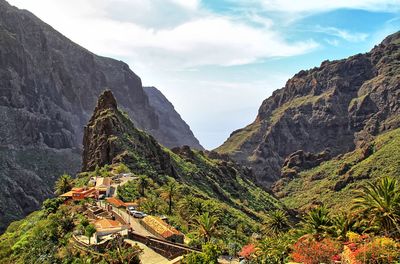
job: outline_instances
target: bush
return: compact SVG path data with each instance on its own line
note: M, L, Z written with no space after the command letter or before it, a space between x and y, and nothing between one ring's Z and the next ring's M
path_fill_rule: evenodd
M342 255L343 260L347 263L352 264L362 264L366 263L375 264L384 264L395 263L395 261L399 261L400 255L400 243L398 243L392 239L387 237L379 237L373 239L369 241L364 241L360 240L354 243L350 243L346 246Z
M296 262L307 264L311 264L328 263L332 262L332 260L336 260L337 256L341 253L341 247L339 243L326 238L320 241L318 241L313 238L309 236L304 236L295 243L293 247L293 251L291 255L292 260Z

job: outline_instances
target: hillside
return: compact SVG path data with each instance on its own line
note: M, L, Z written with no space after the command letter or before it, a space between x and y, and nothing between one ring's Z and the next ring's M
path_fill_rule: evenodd
M251 175L249 171L230 161L217 159L218 155L214 153L206 153L185 147L170 150L162 146L150 135L141 130L138 130L126 114L118 109L117 102L111 91L105 91L100 96L95 110L84 131L83 170L74 181L75 186L87 186L91 176L115 175L111 171L125 168L138 177L145 177L149 184L144 195L139 196L137 183L131 181L117 189L118 196L122 199L134 197L143 201L142 207L149 213L160 215L168 215L169 220L190 238L192 246L198 246L202 240L198 238L197 226L193 226L194 210L203 217L210 214L218 220L218 243L226 248L233 245L241 247L254 232L258 232L269 211L282 208L282 204L262 189L256 186L250 181ZM45 263L71 263L72 261L95 260L98 255L83 253L71 238L72 234L79 232L79 225L84 214L86 200L64 203L62 198L54 198L46 201L41 210L34 212L23 219L12 223L0 238L0 263L33 263L34 259L40 259ZM168 205L162 194L171 183L176 186L173 211L167 212Z
M0 117L2 121L0 125L0 172L2 192L0 198L0 233L11 220L17 219L38 208L44 199L52 195L52 189L57 175L64 172L74 173L79 170L81 146L84 126L88 121L96 103L96 99L103 89L111 89L119 101L121 106L135 122L138 127L153 135L163 144L168 147L182 146L191 142L199 143L181 119L175 121L176 126L165 126L165 122L160 120L158 107L164 106L150 104L148 97L143 89L140 78L123 62L108 58L98 56L74 43L27 11L10 6L5 0L0 0ZM7 213L10 204L13 208L13 214ZM33 192L27 187L33 185L37 187ZM181 141L180 134L185 140Z
M387 37L381 44L374 47L370 52L353 56L346 59L335 61L323 61L320 67L298 73L286 83L285 87L274 92L272 96L265 100L260 107L256 120L251 124L232 133L225 143L215 150L222 154L227 154L235 160L253 168L258 182L268 186L281 178L281 168L288 157L299 151L303 153L309 153L307 157L312 159L312 166L316 166L323 161L351 151L366 144L377 135L400 126L400 95L399 91L400 79L400 32Z
M285 178L281 180L274 186L274 190L286 206L293 209L306 210L313 206L323 204L335 211L347 210L342 206L354 198L357 193L366 182L375 182L380 178L387 176L400 179L400 129L396 129L380 135L366 146L364 147L337 157L309 170L302 171L292 179ZM291 168L283 168L287 170Z
M256 217L258 212L269 210L280 207L279 202L263 190L252 183L252 176L250 171L228 160L218 159L218 155L207 154L201 151L192 150L188 147L176 148L170 150L158 144L153 137L138 129L134 125L124 113L119 110L115 99L110 91L105 91L100 97L93 115L85 129L83 159L83 171L93 171L96 167L121 163L127 165L134 174L143 174L161 182L164 176L169 176L184 184L189 186L212 198L216 198Z

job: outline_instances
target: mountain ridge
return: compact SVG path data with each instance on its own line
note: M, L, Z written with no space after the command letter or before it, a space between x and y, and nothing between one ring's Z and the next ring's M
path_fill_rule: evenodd
M326 151L330 153L330 158L351 151L372 139L381 132L399 127L399 66L397 62L400 55L400 31L389 36L380 44L376 46L369 52L352 56L347 59L321 62L321 66L306 71L302 70L287 82L284 88L278 89L262 103L255 121L246 127L233 132L226 142L215 150L220 153L228 154L235 160L248 166L252 166L258 181L265 186L269 186L281 177L281 168L288 156L300 150L311 153L316 154Z

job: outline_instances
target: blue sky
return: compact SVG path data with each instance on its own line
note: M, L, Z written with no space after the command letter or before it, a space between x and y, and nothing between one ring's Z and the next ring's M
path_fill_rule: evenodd
M253 121L261 102L276 89L281 88L290 77L300 70L319 66L322 61L344 58L351 55L368 51L386 36L400 30L400 0L218 0L20 0L9 0L10 3L29 10L74 41L97 54L123 60L141 77L144 85L156 86L166 95L205 147L212 149L223 143L232 131L242 127Z

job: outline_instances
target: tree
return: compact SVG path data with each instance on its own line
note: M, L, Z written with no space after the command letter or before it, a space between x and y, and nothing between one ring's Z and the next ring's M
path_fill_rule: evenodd
M330 217L329 212L327 208L323 206L319 206L321 207L314 208L311 210L305 218L303 222L303 226L306 232L310 234L314 234L318 239L322 236L324 236L328 233L330 228L332 225L332 221Z
M336 237L340 240L346 240L346 236L349 231L357 231L359 228L359 224L358 220L354 215L350 213L346 213L342 212L332 218L332 235Z
M354 201L354 209L358 209L370 219L370 225L377 227L377 229L384 231L388 235L396 233L400 235L400 187L396 179L385 177L375 184L371 183L368 183L359 194Z
M186 255L182 261L182 263L187 264L217 264L219 256L221 253L217 246L218 245L208 243L208 244L203 245L202 249L203 253L193 253Z
M59 197L57 198L56 198L47 199L43 202L42 209L46 211L48 213L46 214L54 213L58 210L59 206L63 203L63 199Z
M146 213L151 214L156 214L159 212L160 204L160 200L154 195L150 195L145 201L141 203L141 206Z
M94 225L90 224L86 226L85 229L85 235L88 237L89 243L90 244L91 237L96 233L96 229Z
M171 180L163 188L161 195L162 198L167 200L168 202L169 207L168 214L170 215L172 214L173 200L176 195L177 195L177 191L178 187L175 181Z
M138 186L140 190L140 195L143 196L145 195L145 190L149 185L149 181L147 177L148 176L142 175L140 175L138 179Z
M64 174L56 181L55 186L55 194L60 195L65 193L71 190L73 186L73 181L70 175L66 174Z
M203 239L206 243L210 241L213 236L217 233L217 225L219 221L218 217L214 215L210 215L210 214L211 213L207 212L193 220L198 229L199 236Z
M286 214L284 211L280 210L276 210L271 212L270 212L268 217L266 221L265 222L265 231L274 235L278 235L278 234L287 230L290 228L290 224Z

